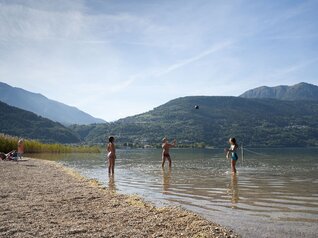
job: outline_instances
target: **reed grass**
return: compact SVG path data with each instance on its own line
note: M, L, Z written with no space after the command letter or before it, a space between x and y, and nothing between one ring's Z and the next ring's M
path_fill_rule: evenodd
M45 144L40 142L36 140L24 139L24 149L25 147L24 153L99 153L100 151L99 147L98 146L76 145L52 144ZM0 134L0 152L3 152L8 153L8 152L13 150L17 150L17 147L19 138L17 137L7 135L3 134Z

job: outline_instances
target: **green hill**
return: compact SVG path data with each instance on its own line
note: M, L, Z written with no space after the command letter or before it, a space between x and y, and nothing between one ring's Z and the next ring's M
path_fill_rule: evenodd
M33 113L14 107L8 105L0 101L0 133L21 137L33 139L37 139L43 142L47 142L49 143L53 142L66 143L76 143L80 142L80 138L76 133L65 127L59 123L51 121L48 119L40 117Z
M312 101L286 101L271 99L247 99L239 97L219 97L195 96L175 99L146 113L122 119L112 123L91 125L92 126L72 126L71 128L80 134L83 139L87 142L96 143L105 143L106 136L113 135L116 137L119 144L132 144L136 145L153 144L159 144L164 135L171 139L177 138L179 144L190 145L195 144L201 146L208 145L210 146L221 147L225 146L229 137L237 137L238 141L248 146L265 147L271 146L275 147L282 146L317 146L316 138L318 137L318 102ZM199 109L195 109L195 105L199 105Z

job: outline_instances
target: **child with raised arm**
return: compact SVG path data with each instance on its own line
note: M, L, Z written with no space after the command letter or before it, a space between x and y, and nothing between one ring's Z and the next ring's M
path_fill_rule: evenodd
M115 138L112 136L109 137L109 142L107 146L107 150L108 166L108 170L109 174L114 174L114 170L116 155L116 151L114 141L115 143Z
M169 163L169 167L171 167L171 159L170 155L169 150L171 147L175 147L176 145L176 140L175 138L172 144L169 144L167 139L165 136L162 141L162 168L164 168L165 160L167 159Z
M231 152L231 165L232 173L236 173L236 163L238 159L238 157L237 152L236 152L239 147L237 143L235 138L230 138L229 140L230 148L225 150L227 151L226 158L229 159L229 155Z

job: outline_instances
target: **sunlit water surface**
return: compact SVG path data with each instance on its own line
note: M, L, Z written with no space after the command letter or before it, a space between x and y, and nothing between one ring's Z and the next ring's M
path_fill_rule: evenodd
M244 160L240 159L237 166L238 174L233 176L230 171L230 165L221 150L201 149L203 150L175 149L171 151L173 163L172 170L168 169L167 163L164 170L161 169L161 151L156 149L128 149L126 150L118 150L114 177L109 177L106 169L105 154L69 154L56 156L48 155L40 155L45 159L54 159L66 166L76 169L84 176L97 179L105 186L122 193L129 194L138 194L159 206L165 205L178 205L195 212L211 220L233 229L244 237L318 237L318 149L245 149Z

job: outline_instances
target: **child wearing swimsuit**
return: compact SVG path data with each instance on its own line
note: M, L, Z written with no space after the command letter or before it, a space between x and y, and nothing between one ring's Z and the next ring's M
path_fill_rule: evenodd
M230 148L225 151L227 151L226 158L230 159L229 158L229 153L231 153L231 167L232 173L236 173L236 163L238 159L238 157L237 152L236 152L238 148L238 144L236 143L236 139L234 138L230 138L229 140Z
M110 174L114 174L114 168L115 164L116 154L115 143L114 145L115 138L111 136L110 138L109 136L109 142L107 146L107 150L108 166L108 173Z
M171 158L169 153L169 149L176 146L176 140L174 140L172 144L169 144L167 138L165 138L167 137L163 138L162 143L162 150L163 148L162 155L162 168L164 168L165 160L167 159L169 163L169 167L171 167Z

